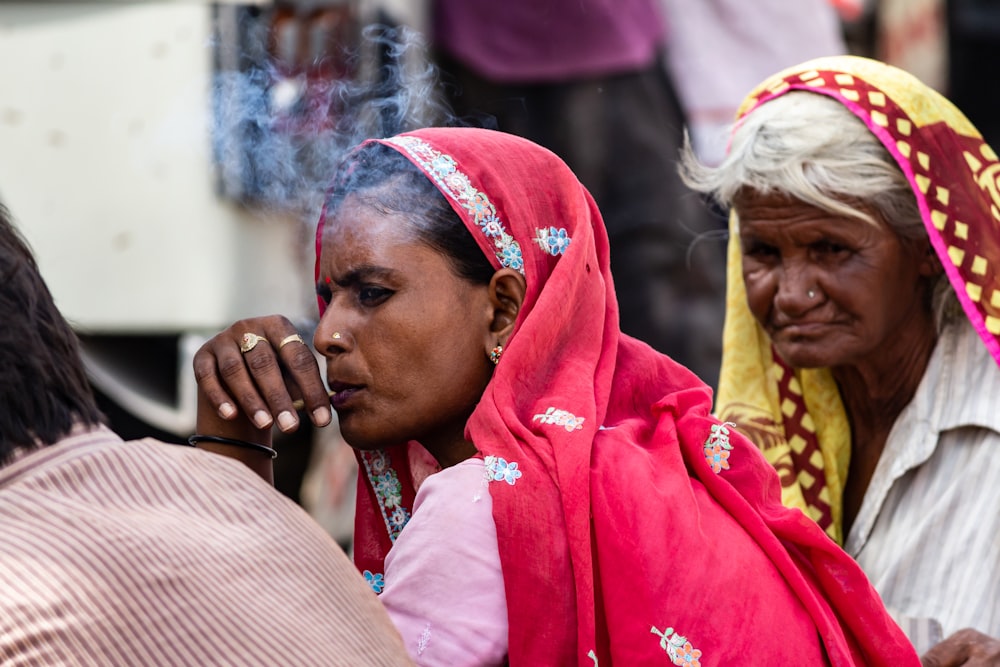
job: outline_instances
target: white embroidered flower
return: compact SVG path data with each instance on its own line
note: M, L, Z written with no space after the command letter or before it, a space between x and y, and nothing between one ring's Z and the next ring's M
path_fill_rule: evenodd
M567 411L549 407L545 413L534 415L533 420L542 424L555 425L562 427L569 432L582 429L585 417L578 417Z

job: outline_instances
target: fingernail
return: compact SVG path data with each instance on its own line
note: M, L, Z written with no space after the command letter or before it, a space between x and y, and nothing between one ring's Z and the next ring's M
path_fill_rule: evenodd
M269 427L272 423L272 418L265 410L258 410L253 417L254 422L259 429L263 429Z
M227 402L220 405L218 409L220 416L226 419L232 418L236 413L236 408L230 403Z
M313 414L314 421L317 425L324 426L330 423L332 416L330 409L325 407L320 407L313 411L312 416Z
M290 411L282 411L277 418L279 428L283 431L288 431L294 428L297 424L297 419Z

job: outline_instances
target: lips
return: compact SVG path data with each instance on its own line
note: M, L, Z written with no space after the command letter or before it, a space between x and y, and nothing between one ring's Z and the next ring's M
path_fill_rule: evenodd
M328 385L332 393L330 398L331 404L335 409L340 409L346 406L357 393L364 389L364 385L354 384L338 381L329 381Z
M806 333L817 331L826 327L828 323L822 322L796 322L785 325L782 329L786 331Z
M792 338L815 337L825 333L831 324L827 322L803 321L793 321L775 325L773 329L772 337Z

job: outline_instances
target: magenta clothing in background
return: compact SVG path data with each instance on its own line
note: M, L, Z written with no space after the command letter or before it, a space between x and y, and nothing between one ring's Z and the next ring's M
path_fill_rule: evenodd
M436 46L482 76L498 82L540 82L603 75L632 70L651 64L657 56L665 33L664 22L657 3L650 0L450 0L434 0L434 37Z

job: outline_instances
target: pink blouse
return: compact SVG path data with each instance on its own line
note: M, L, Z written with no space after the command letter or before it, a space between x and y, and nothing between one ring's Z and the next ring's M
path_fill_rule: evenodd
M410 654L419 665L459 667L463 665L502 665L507 655L507 608L491 500L482 459L472 458L429 476L417 490L412 517L391 548L385 560L385 586L380 598L399 631Z

